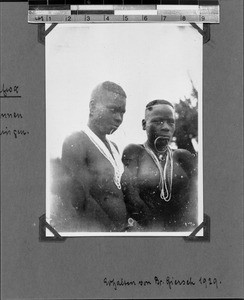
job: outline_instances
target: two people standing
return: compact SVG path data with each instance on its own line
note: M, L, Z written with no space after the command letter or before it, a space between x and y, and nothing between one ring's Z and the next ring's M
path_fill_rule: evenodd
M141 145L132 144L126 147L122 155L122 161L117 146L106 137L115 132L122 122L126 107L126 94L120 86L112 82L107 81L100 84L93 90L90 100L90 111L88 123L81 131L74 133L65 140L63 144L61 161L62 167L65 173L63 185L65 189L65 195L56 190L56 198L63 202L64 206L73 211L73 216L67 221L71 223L75 218L79 224L75 230L80 231L116 231L122 232L127 230L158 231L172 231L179 230L186 231L194 228L197 222L197 187L197 170L194 157L186 150L180 149L172 150L169 145L175 131L175 114L173 105L169 102L164 100L155 100L146 105L145 117L142 121L142 128L146 131L147 141ZM57 211L52 216L60 217Z

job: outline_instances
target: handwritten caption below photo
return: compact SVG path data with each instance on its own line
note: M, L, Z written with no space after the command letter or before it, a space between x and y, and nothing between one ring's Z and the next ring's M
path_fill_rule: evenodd
M117 291L122 288L131 287L150 287L154 286L159 287L166 288L170 290L176 289L180 287L198 287L200 286L204 288L212 288L219 289L222 284L220 280L215 277L204 277L194 278L190 277L185 279L181 279L170 276L166 276L165 278L161 278L155 275L153 279L143 280L135 281L137 280L127 280L123 278L117 279L111 278L113 279L104 278L103 282L106 287L109 287Z

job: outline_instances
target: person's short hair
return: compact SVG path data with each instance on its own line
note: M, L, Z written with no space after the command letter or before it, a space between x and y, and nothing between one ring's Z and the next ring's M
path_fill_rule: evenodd
M125 98L127 97L125 92L120 85L117 84L113 82L107 81L106 81L97 85L92 91L90 101L99 102L102 97L103 92L106 91L112 92L117 94Z
M149 102L146 106L146 110L152 111L151 110L154 108L152 107L159 104L163 104L171 106L174 110L175 109L173 104L169 101L162 99L158 100L154 100Z

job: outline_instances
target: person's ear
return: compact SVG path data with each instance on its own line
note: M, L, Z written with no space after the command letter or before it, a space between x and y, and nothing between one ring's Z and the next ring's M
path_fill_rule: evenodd
M94 100L91 100L89 104L90 114L91 115L93 115L93 111L94 111L96 105Z
M142 121L142 129L145 130L146 130L146 120L144 118Z

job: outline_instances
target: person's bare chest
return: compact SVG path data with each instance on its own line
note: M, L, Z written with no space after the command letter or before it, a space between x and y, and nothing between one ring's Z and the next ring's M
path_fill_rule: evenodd
M111 162L111 159L113 159L113 155L112 157L111 155L109 160L95 145L91 144L90 144L87 151L86 159L86 163L87 169L90 179L90 181L91 189L98 190L108 193L116 194L120 191L115 184L114 180L115 178L115 170L114 166Z
M145 152L144 152L138 161L138 171L137 175L138 185L140 189L147 189L152 190L158 189L160 181L160 171L158 167L151 157ZM168 178L172 177L172 188L178 189L182 187L183 189L188 183L189 179L186 173L183 169L181 165L173 155L173 162L172 166L168 163L165 171L166 157L162 162L160 160L162 176L164 171Z

